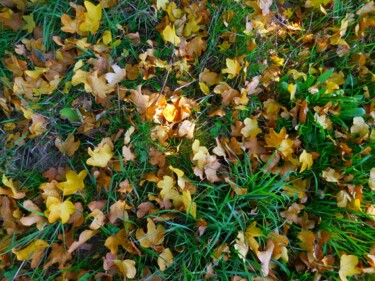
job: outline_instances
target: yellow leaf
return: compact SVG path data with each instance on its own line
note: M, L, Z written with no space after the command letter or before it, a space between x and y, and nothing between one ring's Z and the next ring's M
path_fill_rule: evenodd
M78 191L81 190L85 187L84 183L84 179L87 175L87 171L83 170L78 174L74 171L73 170L69 170L66 174L66 180L65 182L61 182L57 184L57 188L63 191L63 196L74 194Z
M13 179L8 179L5 174L3 174L2 179L3 184L10 189L5 189L1 187L0 188L0 195L6 195L12 198L17 199L21 199L25 197L27 195L23 192L19 192L17 189L17 187L13 181Z
M46 217L47 216L49 223L52 223L56 221L60 218L62 223L63 224L64 224L69 221L70 216L74 213L76 208L75 207L71 201L67 200L66 199L63 203L59 198L53 197L48 197L46 201L46 205L47 209L45 212Z
M150 217L146 220L148 221L147 226L147 235L141 228L136 230L136 237L142 247L148 248L152 246L156 246L161 244L164 240L164 238L165 228L160 224L156 227L154 223Z
M265 141L266 139L267 146L276 148L280 146L281 142L286 138L286 129L284 126L279 133L276 133L273 128L271 128L269 134L265 136Z
M278 149L284 157L286 159L290 158L291 155L292 157L293 150L292 145L293 147L293 141L290 139L288 138L284 140L283 139Z
M297 87L297 85L292 83L291 82L288 86L288 90L290 94L290 100L293 101L295 100L295 95Z
M80 31L85 32L91 32L91 34L95 34L99 27L101 18L102 16L102 7L100 3L99 4L95 6L95 5L88 1L84 1L84 4L86 8L87 12L83 14L85 15L85 20L84 22L80 24L79 29Z
M186 211L186 213L192 215L195 219L196 217L196 207L197 209L196 203L192 201L190 192L187 190L182 192L182 201L185 207Z
M299 160L302 164L300 172L301 173L305 170L311 168L313 164L313 159L312 154L306 152L306 150L303 150L303 151L299 157Z
M246 118L244 121L245 127L241 129L241 134L245 137L255 138L258 134L262 132L262 131L258 126L258 122L256 119L250 118Z
M107 31L104 31L102 38L103 39L103 43L107 45L112 42L112 35L110 30L105 30Z
M25 20L25 24L22 27L23 30L27 30L27 34L28 33L34 32L32 31L34 30L36 26L35 22L33 18L33 14L29 14L31 15L23 16L21 17Z
M134 278L136 274L136 272L135 261L127 259L127 260L120 261L122 260L114 260L114 264L117 266L118 270L122 273L125 278L124 280L126 280L126 276L128 278Z
M158 258L157 262L159 267L161 271L165 271L165 269L172 265L174 261L173 260L173 255L169 248L165 248Z
M109 144L105 143L103 146L95 148L93 152L91 148L88 148L88 153L91 157L85 162L89 165L99 167L106 167L111 158L112 158L113 154L111 146Z
M162 36L164 40L164 41L172 43L175 47L176 46L181 42L180 38L176 35L175 28L174 26L167 25L162 32Z
M202 92L206 95L208 95L210 92L210 90L208 86L203 82L199 82L199 86Z
M176 173L176 175L180 178L182 178L184 176L184 172L181 170L177 168L174 168L174 167L170 165L168 168L175 173Z
M251 225L246 228L245 237L247 243L250 247L255 253L257 255L258 253L259 245L257 241L254 237L260 237L261 235L261 229L257 227L256 226L256 222L254 221Z
M228 77L229 79L233 79L235 77L239 74L242 67L241 66L237 60L233 60L228 58L226 60L226 64L227 68L223 69L222 68L222 73L226 73L229 74Z
M340 259L340 267L339 274L341 281L347 281L347 277L355 275L361 273L360 269L357 266L357 265L359 261L357 257L353 255L349 255L343 254Z
M175 118L176 117L178 112L175 106L171 104L167 104L163 111L163 115L165 119L169 122L173 122Z
M283 66L284 62L284 59L282 58L280 58L276 56L271 56L271 58L275 65L279 66Z
M307 0L305 4L305 7L308 8L315 8L317 9L321 7L321 5L325 5L333 1L331 0Z
M27 70L26 69L25 74L28 76L35 79L37 78L42 74L50 70L48 69L50 68L45 68L35 67L35 69L33 70Z
M17 259L17 260L22 261L28 260L36 251L44 249L50 245L46 242L42 240L38 239L39 240L34 241L31 243L26 247L20 250L17 250L13 249L12 252L16 255Z

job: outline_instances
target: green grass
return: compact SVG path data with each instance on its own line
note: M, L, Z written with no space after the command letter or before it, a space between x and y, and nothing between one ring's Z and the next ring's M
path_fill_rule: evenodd
M362 19L356 13L367 1L352 2L335 0L323 5L328 14L324 14L318 9L305 7L305 1L273 1L270 15L257 14L256 1L175 1L176 7L171 10L158 9L148 0L122 1L113 7L103 8L98 32L84 36L63 32L60 18L64 13L75 19L75 10L65 1L27 1L24 9L0 6L0 173L15 181L26 196L20 199L0 194L0 280L99 280L99 273L108 273L115 281L125 278L115 265L103 269L103 261L110 250L104 245L106 240L124 229L126 246L119 246L116 255L108 260L135 260L136 272L134 279L155 280L275 280L339 280L340 257L344 254L357 256L361 270L372 266L367 257L374 252L375 225L373 216L366 212L375 205L374 192L368 185L370 171L374 166L374 139L352 134L353 118L363 117L370 133L374 130L374 80L372 56L374 49L372 27L367 27L360 36L356 32ZM20 218L37 213L46 220L46 202L39 187L50 180L43 173L50 168L61 168L55 179L59 182L65 181L65 169L87 172L84 192L59 198L82 204L82 223L47 222L43 229L22 224ZM158 108L152 119L144 118L130 98L130 90L136 89L142 84L143 95L149 96L153 93L170 105L180 97L196 102L195 106L185 111L195 125L194 138L179 137L178 132L182 119L167 122L163 114L164 104L154 103ZM74 64L83 60L82 70L91 73L97 70L102 75L112 71L111 65L116 64L121 67L141 65L136 79L123 79L106 99L100 100L85 91L83 84L69 85L75 73ZM27 70L43 67L56 68L61 80L53 93L30 99L25 95L15 93L15 78L19 79L8 62L11 55L26 63ZM271 241L276 244L285 238L288 260L283 259L274 249L269 279L262 273L262 263L255 251L250 248L243 260L236 246L239 233L245 233L254 222L261 233L255 238L262 253ZM96 235L72 253L72 258L63 265L55 264L47 268L42 267L49 261L53 242L67 250L92 223L93 218L88 217L96 203L105 216L105 223L98 228ZM189 193L197 207L195 219L184 204L175 207L168 199L164 203L157 183L165 176L174 177L177 194ZM308 230L316 238L325 230L331 235L321 248L322 256L334 258L332 268L324 271L320 258L306 263L305 255L317 255L306 250L299 237ZM215 84L205 96L199 86L199 75L206 68L217 73L219 80L239 93L223 107L223 95L214 93ZM192 147L194 139L207 149L207 154L221 164L217 171L218 181L210 182L204 173L199 177ZM114 155L104 168L87 165L88 148L95 149L103 138L112 138ZM1 17L8 8L20 15L33 15L37 28L29 35L25 30L11 31ZM164 242L148 248L142 247L136 235L138 229L147 230L148 218L165 228ZM18 260L12 251L23 249L39 238L50 245L42 252L38 264L32 268L30 259ZM271 128L278 132L285 128L288 137L293 143L291 157L285 157L278 147L267 146L266 140ZM64 140L71 134L81 143L78 149L71 158L57 150L54 143L57 136ZM24 116L21 105L46 119L46 131L31 138L31 121ZM350 12L350 18L346 33L342 37L350 47L345 54L339 45L330 45L330 39ZM246 118L255 118L261 131L255 143L241 134L242 124ZM178 34L187 45L174 46L162 39L162 29L174 23ZM208 45L201 55L184 56L194 37L201 37ZM240 60L242 70L232 80L223 72L227 58ZM132 125L135 129L128 144L136 157L133 162L123 159L124 134ZM164 272L158 266L159 255L167 247L173 253L174 261ZM110 223L111 206L120 200L127 204L126 214ZM52 37L59 36L63 44L86 37L89 47L68 47L63 51ZM313 165L301 173L298 160L303 150L314 155ZM181 36L185 23L192 19L202 21L198 31L189 36ZM245 104L238 102L239 96L248 91L248 84L257 75L260 79L257 93L252 89ZM344 191L351 197L346 207L337 207L337 194ZM61 109L75 109L79 120L69 121L62 116ZM315 120L317 115L327 115L333 127L326 129ZM177 185L178 177L168 166L184 171L185 189ZM165 164L152 165L151 149L163 155ZM143 216L136 215L140 204L147 202L155 207ZM337 182L329 181L323 174L330 167L340 175ZM106 30L112 33L112 41L107 47L100 43ZM30 199L39 207L41 212L28 210L23 204ZM301 193L290 194L285 190L292 185L303 190L305 197L298 197ZM361 273L347 280L372 280L373 275ZM133 186L130 192L119 192L120 184L126 180ZM327 93L329 83L338 81L341 72L344 78L331 93ZM291 222L286 215L296 206L302 207ZM159 128L168 128L164 141L154 133ZM295 100L290 100L289 84L296 84ZM225 157L215 155L218 140L225 152ZM15 46L25 44L26 56L15 52ZM133 43L128 34L139 32L140 42ZM274 65L272 55L284 59L282 65ZM290 70L295 70L307 76L294 78ZM270 106L271 98L280 109L275 113ZM282 12L289 8L293 12L288 19ZM307 103L307 110L304 114L300 108L303 101ZM140 55L146 52L148 56L142 66ZM31 80L22 70L22 79ZM367 21L373 20L373 14L367 14ZM359 198L360 206L354 204L354 198ZM176 19L181 12L187 18ZM298 22L300 30L290 26ZM85 1L72 1L83 6ZM211 115L220 108L220 115ZM363 66L357 61L361 55ZM168 67L158 67L164 62ZM257 45L251 49L250 42Z

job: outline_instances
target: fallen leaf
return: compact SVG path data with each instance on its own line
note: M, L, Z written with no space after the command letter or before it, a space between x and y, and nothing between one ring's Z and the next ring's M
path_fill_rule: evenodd
M154 223L151 218L147 218L148 223L147 224L147 233L144 232L142 228L137 229L136 233L136 237L142 247L147 248L151 248L149 247L160 245L164 240L164 238L165 228L160 224L156 227Z
M107 73L105 74L105 78L110 86L113 86L119 83L125 79L126 75L126 71L125 69L121 69L118 65L115 64L111 66L114 71L114 73Z
M84 22L79 25L79 31L84 32L90 32L91 34L95 34L99 28L100 22L102 15L102 8L101 4L95 5L88 1L84 1L84 5L87 11L87 12L84 13L85 18Z
M246 260L246 256L248 252L249 248L248 244L246 243L245 238L243 231L239 231L237 237L237 238L235 241L234 247L238 252L239 257L245 262Z
M172 43L175 47L176 46L181 42L180 38L176 35L175 28L174 26L167 25L162 32L162 36L164 40L164 41Z
M370 172L370 177L368 183L368 184L372 191L375 191L375 167L371 169Z
M112 158L113 154L111 146L107 143L106 142L103 146L97 147L96 147L93 152L89 146L88 150L88 154L91 156L88 160L87 158L86 164L93 166L102 167L106 167L111 158Z
M258 4L260 8L262 11L263 16L265 16L269 14L270 12L270 7L272 4L272 0L258 0Z
M80 145L80 141L74 142L75 138L73 134L72 134L68 136L64 143L58 136L55 140L55 145L61 153L65 154L69 157L73 156L74 154L78 149Z
M73 242L69 248L68 251L70 254L74 252L75 250L81 246L95 235L98 232L95 230L83 230L79 236L79 237L78 241Z
M53 223L59 219L61 219L62 224L63 224L67 223L70 217L74 212L75 211L75 207L72 202L68 199L63 202L58 198L54 197L48 197L46 201L46 205L47 209L45 212L46 217L47 215L48 221L49 223Z
M169 248L167 248L163 250L163 251L159 256L157 261L159 268L162 272L166 270L165 269L172 265L174 261L173 259L173 255Z
M246 118L244 121L245 127L241 129L241 134L245 137L255 138L258 134L262 132L262 131L258 126L258 122L256 119L252 118Z
M1 187L0 188L0 195L6 195L12 198L17 199L21 199L25 197L26 196L25 192L19 192L18 189L17 185L13 182L13 179L8 179L5 174L3 174L2 179L3 184L10 189L5 189Z
M262 265L261 269L264 276L268 276L269 274L269 270L270 262L272 255L274 247L275 247L273 242L270 239L267 243L267 247L266 247L265 251L259 251L257 255Z
M306 152L306 150L303 150L303 151L299 157L299 160L302 164L300 171L301 174L304 170L309 169L312 167L313 163L313 159L312 154Z
M118 269L123 275L125 278L124 280L126 280L126 277L129 278L134 278L136 274L136 272L135 261L127 259L128 260L114 260L114 262Z
M19 250L13 249L12 248L12 252L16 255L18 261L24 261L30 259L34 254L40 250L43 250L49 246L50 245L46 242L42 240L39 239L32 242L27 246L24 248Z
M361 273L360 269L357 266L357 265L359 261L357 257L353 255L349 255L343 254L340 258L340 267L339 274L341 281L347 281L349 280L345 277L348 277Z
M229 74L228 77L229 79L233 79L235 77L239 74L242 67L241 66L237 60L233 60L228 58L226 60L226 64L227 68L223 69L222 68L222 73L226 73Z
M62 191L64 196L74 194L81 190L85 187L84 180L87 175L87 174L86 170L82 170L78 175L74 170L70 170L66 172L66 180L65 182L61 182L57 184L57 188L61 190Z

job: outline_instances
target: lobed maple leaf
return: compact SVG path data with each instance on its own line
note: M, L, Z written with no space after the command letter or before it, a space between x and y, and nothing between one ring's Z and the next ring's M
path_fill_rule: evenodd
M162 36L164 40L164 41L172 43L175 47L176 46L181 42L181 39L176 35L175 28L174 26L167 25L162 32Z
M84 5L87 11L87 12L84 13L85 19L79 26L79 31L84 32L90 32L91 34L95 34L99 28L102 15L102 7L100 3L98 5L94 5L94 4L88 1L84 1Z
M145 233L143 229L139 228L136 232L136 237L142 247L148 248L162 244L163 240L164 242L164 237L165 229L160 223L157 227L150 217L147 220L147 233Z
M108 164L113 155L112 148L113 150L113 145L110 139L106 138L102 140L102 141L96 148L95 146L94 152L89 146L88 151L88 153L91 157L87 159L86 163L89 165L93 166L102 167L106 167Z
M47 215L48 221L49 223L53 223L59 219L61 219L62 224L63 224L67 223L70 217L74 212L75 211L75 207L71 201L67 199L63 203L60 198L52 197L48 197L46 201L46 205L47 209L45 212L46 217Z
M341 281L348 281L347 277L355 275L361 273L360 269L357 266L357 265L359 261L357 257L353 255L349 255L343 254L340 258L340 267L339 274Z
M69 170L66 174L66 180L65 182L61 182L57 184L57 188L61 190L62 191L64 196L74 194L81 190L85 187L84 182L85 177L87 176L87 171L83 170L78 174L74 171L73 170Z

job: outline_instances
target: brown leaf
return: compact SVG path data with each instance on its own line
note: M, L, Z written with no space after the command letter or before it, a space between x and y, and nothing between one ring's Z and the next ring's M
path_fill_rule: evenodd
M259 251L257 255L262 265L262 272L264 276L268 276L269 274L269 270L270 262L272 255L274 247L275 247L273 242L270 239L267 243L267 247L266 247L265 251Z
M73 134L70 134L67 139L66 139L64 143L59 136L55 140L55 145L59 150L61 153L65 154L69 157L73 156L75 152L76 152L80 145L80 141L79 140L76 142L74 141L75 139Z
M78 241L73 242L71 246L69 247L68 251L70 254L75 251L75 250L81 246L94 236L99 231L93 230L84 230L80 235Z

